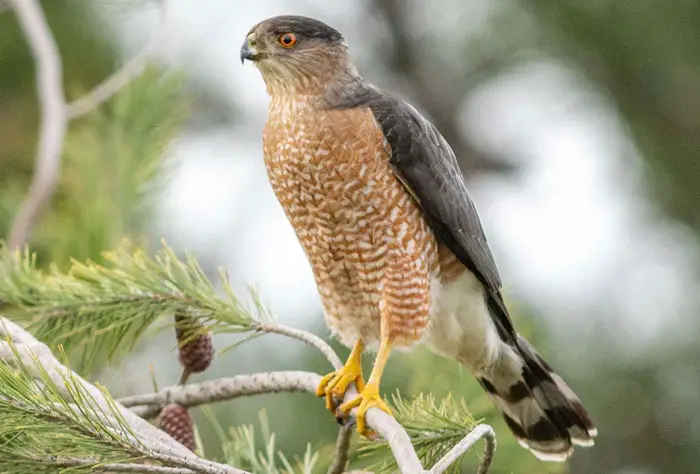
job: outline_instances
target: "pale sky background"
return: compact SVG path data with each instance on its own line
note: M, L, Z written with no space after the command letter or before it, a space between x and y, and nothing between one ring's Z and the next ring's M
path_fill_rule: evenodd
M485 84L474 98L460 105L464 128L484 150L506 150L512 160L522 164L522 172L510 179L485 178L468 181L505 282L507 295L535 306L562 345L582 344L605 328L623 334L614 350L634 354L666 336L683 337L682 325L676 324L693 305L697 278L687 254L698 251L680 228L660 225L646 204L641 186L642 162L625 126L606 99L577 72L552 58L534 54L530 60ZM366 34L367 22L360 21L365 2L207 0L202 2L172 0L170 33L160 57L176 68L185 68L192 80L218 91L222 104L238 109L240 123L186 133L175 144L172 152L179 166L162 202L157 229L170 243L206 255L244 276L245 282L256 284L279 318L286 323L307 326L310 315L317 317L320 307L310 269L296 239L267 182L263 165L260 139L268 101L262 80L253 65L241 66L238 51L250 26L267 17L285 13L313 15L343 31L361 70L369 80L380 81L381 71L362 69L383 39L381 28ZM128 13L107 11L128 57L142 46L156 26L154 10ZM472 1L467 24L477 32L485 28L495 7L486 0ZM445 13L448 28L434 32L449 38L450 17Z

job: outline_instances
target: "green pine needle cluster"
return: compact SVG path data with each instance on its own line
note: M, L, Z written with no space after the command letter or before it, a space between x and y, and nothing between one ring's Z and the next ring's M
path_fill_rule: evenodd
M257 445L255 429L252 425L230 428L228 437L211 410L207 410L208 417L215 429L222 445L225 461L229 465L238 467L254 474L312 474L319 458L319 454L312 451L308 443L304 456L295 462L290 461L282 452L277 450L275 434L271 432L268 419L265 410L261 410L259 414L261 433L264 449L260 451Z
M190 100L187 93L184 74L149 66L142 74L118 92L115 96L86 116L72 122L63 151L64 164L58 189L50 211L40 224L32 240L41 262L53 261L62 266L68 265L68 257L82 259L91 258L97 260L104 249L113 249L126 236L137 241L142 239L153 216L154 205L174 165L167 155L173 140L181 131L190 111Z
M128 352L149 326L162 316L169 316L170 325L175 315L182 315L201 324L201 331L212 330L224 332L254 332L260 322L269 321L271 317L254 294L252 308L241 303L232 291L226 274L222 269L220 276L221 294L189 253L180 259L165 243L153 258L128 242L116 249L103 254L104 263L72 261L70 269L64 273L54 264L46 270L38 269L34 255L27 252L12 252L0 244L0 299L12 308L17 308L29 322L29 330L53 348L62 343L70 354L81 353L78 365L81 371L89 371L96 363Z
M93 468L101 464L124 463L136 463L147 458L147 450L132 429L113 405L107 411L87 392L71 373L63 377L63 388L56 385L37 359L32 360L41 375L37 380L31 376L32 370L21 362L19 355L15 352L14 361L0 361L0 456L0 472L8 474L25 474L29 472L55 473L62 472L91 472ZM113 403L105 391L106 400Z
M470 432L479 422L474 419L463 400L457 401L450 393L438 403L433 395L419 395L408 402L397 393L392 399L391 408L396 419L408 433L423 467L430 468ZM397 472L398 467L387 442L382 440L377 442L363 441L358 453L359 458L369 461L369 470L378 473L390 473ZM460 469L461 460L453 464L447 472L456 474Z

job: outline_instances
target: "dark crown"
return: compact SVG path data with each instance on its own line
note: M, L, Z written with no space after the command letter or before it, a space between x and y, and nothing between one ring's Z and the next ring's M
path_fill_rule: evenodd
M278 34L289 32L293 32L301 37L322 39L331 42L338 42L344 39L341 33L332 27L318 20L309 17L290 15L278 16L267 19L262 23L267 23L268 27L273 33Z

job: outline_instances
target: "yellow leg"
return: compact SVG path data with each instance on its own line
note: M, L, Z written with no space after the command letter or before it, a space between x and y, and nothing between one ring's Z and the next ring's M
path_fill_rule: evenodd
M327 409L335 414L336 404L335 400L342 400L349 385L354 382L359 392L365 390L365 383L362 374L362 368L361 361L364 345L362 341L358 340L352 350L344 367L336 372L332 372L323 377L316 391L317 396L321 397L325 396Z
M357 429L360 434L369 438L373 438L377 435L367 428L365 419L366 413L369 408L378 408L391 415L391 411L387 405L381 398L379 392L379 388L382 374L388 360L391 348L391 340L387 337L382 337L381 342L370 377L366 385L358 397L338 407L337 414L343 418L347 418L353 408L358 408L356 417L357 421Z

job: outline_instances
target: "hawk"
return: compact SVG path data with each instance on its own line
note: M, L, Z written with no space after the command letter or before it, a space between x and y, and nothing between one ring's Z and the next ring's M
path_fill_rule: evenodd
M263 133L263 152L268 178L310 262L330 332L352 350L343 368L323 378L317 393L335 415L343 419L357 406L357 428L363 435L372 435L365 422L366 410L374 406L390 412L379 393L379 384L391 350L425 342L434 352L459 361L470 370L498 408L518 441L542 460L563 461L572 454L572 445L591 446L597 431L578 397L515 329L501 295L501 279L454 154L440 132L409 103L366 82L353 65L342 33L320 21L302 16L277 16L260 22L248 32L240 53L241 61L250 60L261 73L270 97L269 114ZM365 384L360 363L364 350L377 351L373 368ZM354 400L336 406L350 384L355 383L361 394Z

